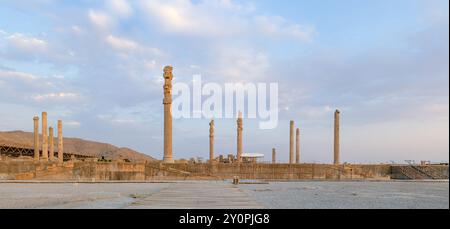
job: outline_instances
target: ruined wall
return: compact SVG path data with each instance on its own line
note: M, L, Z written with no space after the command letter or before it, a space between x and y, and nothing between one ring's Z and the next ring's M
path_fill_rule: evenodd
M47 162L37 162L30 160L23 161L0 161L0 180L31 180L35 179L56 180L63 180L67 179L72 176L73 171L71 166L66 163L63 165L59 165L55 163Z
M411 167L412 166L393 165L391 169L391 178L394 179L404 180L413 179L421 180L422 179L430 179L429 175L425 175ZM432 166L415 166L420 170L422 170L429 174L430 174L436 179L448 179L449 175L449 166L447 165L434 165Z
M186 171L194 174L207 175L224 179L230 179L237 175L242 179L269 179L278 180L289 179L293 180L300 179L390 179L390 165L350 165L352 166L317 164L232 164L218 164L214 165L204 164L174 164L172 165L167 165L173 168Z
M126 180L136 181L139 180L145 180L145 163L113 163L91 162L65 162L61 164L54 162L15 161L0 161L0 180L43 180L62 181L67 180L90 181Z
M217 179L232 179L235 175L242 179L292 180L310 179L325 180L368 179L385 179L396 178L396 174L392 169L392 165L338 165L316 164L210 164L180 164L138 163L113 162L109 163L103 162L89 162L71 161L61 164L54 162L35 162L31 160L13 161L4 160L0 162L0 180L52 180L93 181L137 181L160 180L194 180ZM448 175L448 166L433 166L434 169Z
M72 179L77 180L92 180L96 181L113 180L126 180L137 181L146 179L145 174L145 163L133 163L117 162L113 163L99 162L73 162L73 172Z

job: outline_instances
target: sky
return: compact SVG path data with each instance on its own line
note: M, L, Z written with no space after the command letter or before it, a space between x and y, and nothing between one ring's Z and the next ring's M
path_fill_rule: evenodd
M333 159L333 114L335 109L341 110L341 161L352 163L378 163L429 160L436 162L449 162L449 2L445 0L301 0L295 1L245 0L70 0L0 0L0 131L20 130L32 131L32 117L47 110L50 125L55 125L58 119L64 120L64 135L109 143L122 147L129 147L162 160L163 142L162 68L166 65L174 66L174 82L190 82L193 74L201 74L204 81L220 83L246 82L279 83L279 126L272 130L259 130L258 119L244 119L244 151L250 153L264 153L269 162L272 148L276 148L279 161L287 162L289 157L289 120L295 120L297 127L301 129L301 162L330 163ZM173 122L174 158L209 157L209 119L178 119ZM215 121L215 154L227 154L236 152L236 119L220 119Z

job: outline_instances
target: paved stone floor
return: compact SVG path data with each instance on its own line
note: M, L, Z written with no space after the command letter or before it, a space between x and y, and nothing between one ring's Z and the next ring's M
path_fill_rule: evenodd
M220 209L231 209L235 208L240 209L249 209L262 208L264 206L253 200L253 198L237 186L228 183L220 182L206 183L178 183L170 185L160 192L139 198L127 208L186 208L193 209L198 208L203 209L207 208Z
M302 209L345 208L367 209L389 208L449 208L449 181L443 182L304 182L271 182L267 184L245 184L237 186L232 185L230 181L206 181L204 182L148 183L97 183L93 184L79 183L8 183L0 182L0 208L134 208L185 208L189 209L202 208L239 209L252 208L298 208Z

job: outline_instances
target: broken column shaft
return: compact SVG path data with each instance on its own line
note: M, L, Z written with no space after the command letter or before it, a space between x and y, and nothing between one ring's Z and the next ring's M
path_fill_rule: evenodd
M242 114L240 111L239 114L237 121L237 161L238 163L242 162L243 144L243 135L242 137L243 131L243 119Z
M209 149L210 153L210 163L213 163L214 161L214 126L215 128L214 120L212 120L209 125L210 125L210 132L209 139L210 145Z
M275 164L276 164L276 150L274 147L272 150L272 163Z
M294 121L290 121L290 137L289 154L289 162L290 164L294 164L294 125L295 125Z
M48 140L49 144L49 159L50 161L54 161L54 132L53 127L49 127L49 142Z
M63 163L64 160L63 155L63 141L62 124L62 120L58 120L58 161L61 163Z
M47 126L47 112L42 112L42 158L46 161L48 161L48 143Z
M336 110L334 116L334 164L336 165L340 164L340 111L338 110Z
M296 164L299 164L300 162L300 130L298 127L296 130Z
M38 161L40 157L39 152L40 154L39 143L39 117L35 116L33 119L34 127L34 159Z

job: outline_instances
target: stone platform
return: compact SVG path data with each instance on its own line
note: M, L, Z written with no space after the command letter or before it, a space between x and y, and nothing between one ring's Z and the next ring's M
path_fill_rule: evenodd
M400 179L415 178L427 179L427 176L414 176L413 170L398 169L398 166L386 165L340 165L318 164L176 164L109 162L75 161L70 161L62 163L56 162L38 162L31 160L2 160L0 164L0 180L40 180L63 181L86 181L90 182L101 181L138 181L179 180L216 180L231 179L236 176L242 179L277 180L389 180L393 178ZM433 171L434 176L430 178L448 177L448 165L434 165L421 168L417 165L417 169ZM408 175L403 177L401 173Z
M112 209L149 209L156 208L201 209L206 208L235 209L260 208L277 209L332 209L336 208L357 209L421 209L425 208L440 209L449 209L449 182L419 181L345 182L324 182L314 181L292 182L273 182L232 186L230 179L226 181L195 181L152 183L120 183L116 182L98 183L36 183L18 181L14 183L0 182L0 209L5 208L76 208L89 209L93 208Z

